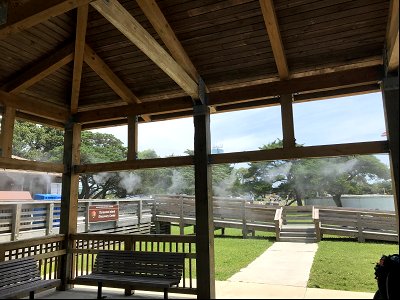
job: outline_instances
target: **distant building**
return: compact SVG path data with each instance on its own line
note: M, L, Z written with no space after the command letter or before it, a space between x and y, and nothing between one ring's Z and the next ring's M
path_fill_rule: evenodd
M211 150L211 154L215 154L224 153L223 146L213 146Z

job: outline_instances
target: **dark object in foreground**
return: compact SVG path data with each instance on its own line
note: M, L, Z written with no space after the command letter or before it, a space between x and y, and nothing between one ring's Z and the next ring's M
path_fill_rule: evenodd
M0 299L19 298L29 294L30 299L34 299L34 292L58 286L62 282L58 279L45 280L41 279L37 263L33 257L22 258L0 262Z
M181 253L153 252L125 251L117 251L107 250L98 252L92 274L79 276L75 279L77 283L83 283L97 282L98 286L98 299L102 299L102 284L114 287L121 287L129 290L138 288L145 289L162 289L164 292L164 299L168 299L168 289L179 284L183 273L185 254Z
M378 289L374 296L374 299L399 299L400 293L400 287L399 283L400 277L400 263L398 254L391 255L383 255L380 260L375 266L375 278L377 281Z

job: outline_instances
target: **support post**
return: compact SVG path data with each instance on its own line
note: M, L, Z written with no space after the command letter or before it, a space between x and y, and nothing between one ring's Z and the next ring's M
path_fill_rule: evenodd
M15 204L13 208L12 227L11 237L11 241L17 241L19 237L19 235L21 220L22 204Z
M194 158L195 180L195 192L196 224L196 248L197 266L196 270L197 274L197 297L200 299L215 299L215 275L214 252L214 241L213 236L214 232L213 217L212 183L211 176L211 166L208 161L208 157L211 151L210 136L210 115L209 108L203 104L194 105Z
M2 157L11 158L12 156L12 149L13 135L15 119L16 113L15 108L9 107L5 107L3 111L3 113L1 123L0 146L0 151L1 149L0 156Z
M52 234L53 230L54 214L54 203L52 202L47 204L46 222L46 235L48 235Z
M384 78L381 88L383 97L383 102L385 115L386 127L386 131L389 144L389 151L393 193L395 206L397 225L396 229L399 229L399 137L399 80L398 76L393 76Z
M293 102L292 95L290 94L288 95L281 95L280 99L281 105L282 130L283 134L283 148L294 148L295 146L294 120L293 119L293 108L292 104Z
M61 203L60 226L60 233L66 235L65 246L67 250L67 255L63 256L61 262L59 278L62 280L59 290L66 290L73 287L67 283L72 275L73 259L73 255L70 251L73 247L73 245L69 239L69 235L77 232L78 193L79 181L79 174L74 173L74 166L80 164L81 125L70 121L65 127L64 142L64 152L63 156L64 164L64 171L62 177L62 196Z
M135 160L137 159L138 147L138 117L136 116L130 116L126 119L128 119L128 137L127 141L128 145L127 159L130 160Z

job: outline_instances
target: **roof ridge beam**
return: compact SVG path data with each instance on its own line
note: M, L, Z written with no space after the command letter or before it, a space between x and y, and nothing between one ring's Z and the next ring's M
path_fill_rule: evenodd
M140 24L117 0L110 0L106 1L98 0L90 4L123 34L134 44L158 66L173 80L189 95L194 99L198 99L198 85L191 77L168 53Z
M129 104L141 103L141 101L129 88L110 68L96 53L90 46L86 44L84 54L84 61L96 72L98 76L104 80L107 84L117 95L121 97L123 101ZM141 117L147 122L152 120L149 115L142 115Z
M5 39L8 35L28 29L53 17L55 17L80 6L89 4L92 0L63 0L41 1L35 1L31 0L18 7L9 10L7 23L1 26L0 27L0 39Z
M269 38L275 60L277 67L280 79L287 79L289 76L289 70L286 58L278 24L276 13L274 7L273 0L259 0Z

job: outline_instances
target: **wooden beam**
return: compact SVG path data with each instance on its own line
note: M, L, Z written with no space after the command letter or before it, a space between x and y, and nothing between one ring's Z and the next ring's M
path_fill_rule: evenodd
M289 71L286 58L282 41L279 28L276 14L273 2L273 0L259 0L264 19L268 34L273 53L277 67L280 79L287 79L289 76Z
M373 67L368 67L336 72L291 79L283 81L276 81L272 82L220 91L212 92L209 95L209 105L218 105L260 99L277 96L284 94L293 94L308 91L316 91L324 89L330 89L356 85L361 85L379 82L383 77L383 71L381 66L371 66Z
M128 136L127 141L128 145L127 158L129 160L135 160L137 159L138 149L138 120L137 116L129 116L128 119Z
M176 167L193 165L193 156L182 156L180 157L157 158L153 159L134 160L106 163L101 163L93 164L79 165L75 167L75 173L89 173L110 172L128 170L135 170L144 169L159 168Z
M23 160L8 158L0 157L0 164L2 168L7 169L23 170L32 171L44 172L53 173L62 173L64 169L63 165L61 164L54 163L42 162Z
M67 124L65 128L63 161L65 168L62 177L61 213L60 214L60 228L59 232L68 236L77 232L78 203L79 185L79 174L75 173L73 166L80 164L81 127L79 124L73 123L72 122ZM59 278L61 279L61 290L65 290L70 288L69 283L72 273L72 255L70 252L67 256L63 256L58 271ZM65 242L65 248L69 249L74 247L73 243L68 238Z
M45 58L40 61L36 63L28 69L21 73L13 77L13 79L2 86L2 89L13 94L17 94L22 92L41 80L67 64L73 60L74 43L70 43L62 48L57 50L53 53L47 54Z
M25 30L51 18L63 14L68 11L91 2L93 0L53 0L51 1L28 1L21 5L15 8L9 8L7 23L0 27L0 39L5 39L8 35Z
M17 95L13 95L0 90L0 104L3 104L5 106L9 106L21 111L48 119L60 122L64 122L69 118L69 113L67 109L54 104L50 104L44 101L36 99L34 100L30 98Z
M98 0L90 4L108 20L158 66L190 96L193 98L199 98L198 85L188 74L157 42L133 17L117 0L109 0L106 2L102 0Z
M210 115L209 108L204 105L196 105L194 108L194 155L195 187L195 203L196 217L196 241L197 265L202 267L196 268L197 292L197 298L202 299L215 299L215 273L214 250L214 235L212 190L211 167L208 158L211 152Z
M23 112L17 111L16 114L16 118L19 119L29 121L38 124L40 124L58 129L64 129L64 123L51 120L36 116L28 114Z
M122 117L127 117L131 115L158 114L166 112L187 111L192 111L193 106L188 97L183 97L181 98L176 98L172 101L168 101L162 100L151 102L147 102L134 105L127 105L111 108L101 109L89 111L82 112L78 112L76 115L77 122L82 123L86 123L109 120L118 119Z
M386 34L386 48L387 68L389 72L395 71L399 66L399 0L391 0L390 5L389 12L387 29Z
M286 149L291 149L295 147L295 133L294 129L293 110L293 100L292 95L281 95L280 99L281 109L282 128L283 138L283 148Z
M339 96L332 90L336 90L348 93L357 88L357 93L361 93L365 87L365 91L371 91L371 85L376 85L384 75L381 67L374 66L332 73L310 76L302 78L289 79L283 82L277 81L252 86L248 86L225 90L212 92L208 95L209 99L209 104L217 107L218 112L248 108L270 106L279 104L275 97L285 93L314 92L315 94L293 96L301 101L323 98L329 94ZM165 100L160 100L138 104L134 106L121 106L103 109L99 109L77 113L77 121L81 123L88 123L119 119L132 115L152 114L152 120L158 120L156 115L179 112L180 117L191 116L192 112L192 105L189 98L172 98ZM331 91L321 92L319 90L332 89Z
M15 108L11 107L5 107L3 111L1 122L1 133L0 138L1 138L0 142L1 157L10 158L11 158L12 154L13 136L14 131L15 115L16 113Z
M251 162L262 161L283 160L307 158L332 157L339 156L355 155L359 154L362 155L386 153L389 152L388 143L384 141L376 141L370 142L355 143L304 147L297 147L290 149L282 149L262 150L241 152L217 154L211 154L210 159L212 164L220 164L232 163Z
M74 65L73 72L72 84L71 99L71 113L76 113L78 110L78 106L80 89L84 57L85 45L85 39L87 26L88 14L89 9L88 5L84 5L77 8L77 14L76 37L75 42Z
M198 83L199 79L199 75L195 67L172 29L169 24L164 15L157 4L155 0L136 0L136 1L160 37L169 51L172 56L176 61L191 77L194 81Z
M84 61L105 81L113 91L121 97L123 101L129 104L136 103L141 103L140 99L128 88L125 84L109 67L95 52L90 46L86 44L84 54ZM143 118L147 121L151 121L150 117L144 114Z
M395 209L397 217L397 228L399 228L399 210L400 206L399 201L399 182L400 184L399 171L399 132L400 128L399 123L399 76L386 78L382 81L382 92L385 116L386 129L389 146L389 152L391 171L392 187L394 198Z

